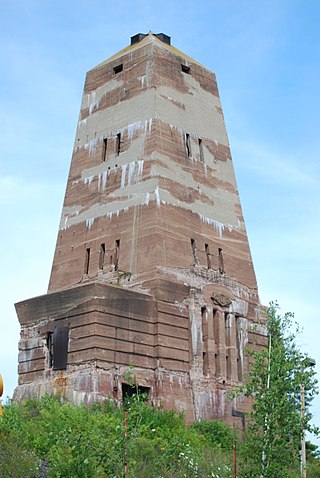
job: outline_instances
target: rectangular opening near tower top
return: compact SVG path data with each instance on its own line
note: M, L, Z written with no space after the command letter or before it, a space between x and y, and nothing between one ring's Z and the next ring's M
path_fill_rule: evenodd
M122 70L123 72L123 64L120 64L113 68L114 73L117 74L121 72Z

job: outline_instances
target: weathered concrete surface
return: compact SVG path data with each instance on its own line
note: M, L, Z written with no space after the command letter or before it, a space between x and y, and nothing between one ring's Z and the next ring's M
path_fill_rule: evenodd
M247 343L265 345L264 331L253 326L260 321L260 307L256 281L215 77L213 73L178 50L149 34L139 43L125 49L87 73L75 143L47 296L16 304L22 330L19 361L20 381L15 396L19 398L62 390L63 395L76 401L100 400L107 395L120 401L125 373L132 364L139 386L150 388L149 395L156 402L185 411L188 420L217 417L233 422L232 408L243 409L251 405L244 400L234 404L227 399L226 390L242 381L248 366L244 353ZM64 370L54 370L50 357L50 335L60 324L69 326L67 363ZM189 67L189 73L183 72L181 65ZM114 69L122 64L122 71L116 73Z

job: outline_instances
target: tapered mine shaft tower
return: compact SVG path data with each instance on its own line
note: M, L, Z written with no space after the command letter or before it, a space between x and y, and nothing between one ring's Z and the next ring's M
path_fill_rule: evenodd
M188 420L215 418L238 421L242 411L249 406L245 400L231 401L225 392L242 381L247 368L245 349L248 343L264 343L263 331L257 324L259 317L259 301L256 282L215 75L209 70L172 46L166 34L135 34L130 45L87 73L71 164L48 291L46 295L15 304L21 326L19 364L19 385L14 393L17 399L57 392L76 402L102 401L106 396L118 402L132 391L126 378L129 368L138 388L149 394L150 401L185 412Z

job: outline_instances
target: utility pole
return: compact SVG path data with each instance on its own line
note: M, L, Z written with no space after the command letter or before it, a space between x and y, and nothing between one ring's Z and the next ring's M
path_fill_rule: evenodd
M305 431L304 427L305 407L305 384L301 383L300 389L301 397L301 421L303 429L302 428L301 445L301 477L303 478L307 478L306 457L306 448ZM316 361L312 358L308 358L303 361L302 366L303 369L307 367L312 367L316 365Z
M304 425L303 428L301 440L301 474L302 478L306 478L307 474L306 465L306 449L305 434ZM305 413L305 391L304 384L301 384L301 421L303 425Z

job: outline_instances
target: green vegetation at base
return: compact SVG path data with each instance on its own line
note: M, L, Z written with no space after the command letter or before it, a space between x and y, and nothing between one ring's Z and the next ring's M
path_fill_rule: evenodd
M233 438L233 431L223 423L209 424L207 429L202 422L200 429L197 425L189 427L185 424L184 417L173 412L155 408L136 397L132 398L125 412L110 402L89 407L75 405L46 396L40 401L33 400L5 406L3 418L0 422L0 468L2 477L44 477L93 478L97 477L120 478L127 476L133 478L205 477L232 478L232 450L224 450L224 440L231 445ZM213 430L218 430L223 443L212 437ZM128 472L125 476L125 463L128 463Z
M178 415L173 412L155 408L136 397L132 398L124 411L110 402L88 407L74 405L56 398L45 396L40 401L32 400L4 406L4 416L0 421L0 460L1 478L63 478L207 478L233 478L233 448L234 438L238 439L238 477L248 476L246 457L248 442L241 443L237 432L224 423L216 421L203 421L187 427L182 414ZM320 477L320 461L314 446L309 445L309 453L308 478ZM300 475L288 472L286 476L297 478ZM124 473L127 462L127 474Z
M297 330L293 328L292 314L279 315L277 306L271 303L265 323L269 347L246 350L250 357L251 367L243 386L233 391L233 400L239 395L254 398L252 412L246 416L246 433L242 436L222 422L214 421L201 421L187 427L183 415L157 408L145 402L146 394L140 392L134 369L129 369L124 378L134 394L120 407L109 401L89 407L76 405L46 396L39 401L33 400L5 406L3 416L0 420L0 478L234 478L233 445L237 440L237 478L298 478L300 474L299 451L302 437L306 429L319 435L318 430L311 426L310 404L318 390L312 360L300 352L296 344ZM316 446L307 443L307 478L320 478L320 458Z

